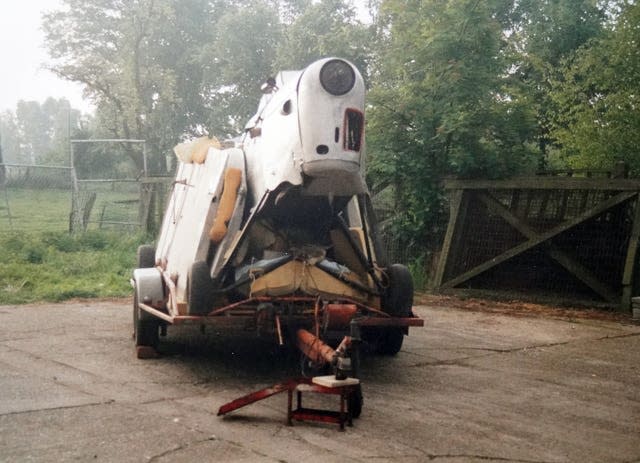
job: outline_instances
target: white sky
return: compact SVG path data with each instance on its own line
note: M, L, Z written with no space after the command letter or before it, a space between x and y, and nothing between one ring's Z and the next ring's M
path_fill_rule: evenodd
M14 111L18 100L34 100L42 102L49 96L56 98L66 97L72 106L86 112L93 111L89 101L83 101L81 86L61 79L42 67L48 62L48 55L43 46L43 33L40 27L42 13L59 7L59 0L19 0L2 2L0 14L0 80L0 112L10 109Z
M35 100L42 103L49 96L56 98L66 97L72 106L86 112L93 112L90 101L82 99L82 86L59 78L43 67L50 60L43 45L44 35L40 27L42 14L47 11L58 9L60 0L24 0L10 1L4 0L0 12L0 92L0 112L10 109L14 111L18 100ZM361 8L365 0L356 0L356 4Z

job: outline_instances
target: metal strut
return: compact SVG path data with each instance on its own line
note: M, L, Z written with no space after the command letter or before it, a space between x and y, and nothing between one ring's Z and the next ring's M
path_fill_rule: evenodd
M221 406L218 411L217 415L221 416L251 404L265 399L277 394L294 389L299 383L297 380L293 379L246 395Z

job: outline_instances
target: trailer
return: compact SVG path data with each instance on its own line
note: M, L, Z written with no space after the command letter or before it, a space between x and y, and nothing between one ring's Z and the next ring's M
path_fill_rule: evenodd
M223 331L270 337L276 344L297 346L313 365L331 364L338 379L357 376L357 350L362 341L379 354L396 355L410 327L423 326L423 321L412 313L413 282L406 266L387 263L378 239L374 214L364 177L364 81L356 68L344 59L328 58L317 61L300 71L284 71L265 83L257 113L249 120L241 137L220 143L216 139L204 138L175 148L180 161L156 246L140 246L132 281L134 289L133 317L137 357L155 357L161 333L174 324L212 325ZM342 340L337 347L332 341L337 333Z

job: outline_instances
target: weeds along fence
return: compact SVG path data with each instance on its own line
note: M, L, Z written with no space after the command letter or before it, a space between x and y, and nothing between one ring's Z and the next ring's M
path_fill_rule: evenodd
M380 243L385 252L388 264L400 263L408 267L414 279L414 285L416 289L422 289L429 287L432 274L433 262L432 264L433 255L425 253L425 248L405 243L387 226L388 220L381 220L378 232ZM384 217L388 211L384 210L376 210L378 217Z

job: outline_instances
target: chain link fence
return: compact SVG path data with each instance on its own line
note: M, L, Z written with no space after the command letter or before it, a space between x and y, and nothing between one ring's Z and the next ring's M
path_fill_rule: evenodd
M11 164L0 164L0 233L47 232L83 232L89 230L115 230L128 232L153 231L158 227L161 220L165 200L171 180L167 178L148 177L146 153L143 140L71 140L70 166Z
M51 166L8 164L0 164L0 228L0 232L69 231L69 222L73 191L72 168L68 166Z

